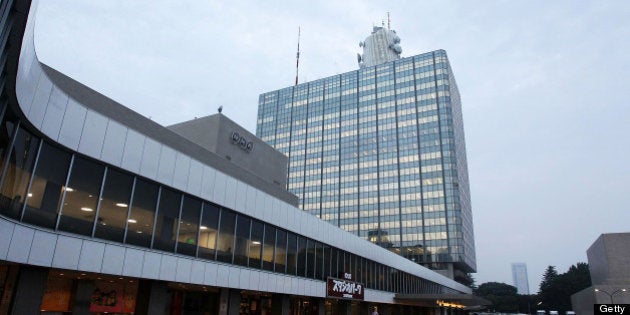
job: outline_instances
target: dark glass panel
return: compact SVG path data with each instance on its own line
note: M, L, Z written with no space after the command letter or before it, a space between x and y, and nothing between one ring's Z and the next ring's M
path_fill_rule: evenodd
M359 260L359 256L355 255L356 254L351 254L352 258L352 271L351 271L353 279L357 279L359 275L359 265L360 261Z
M151 242L155 217L155 213L158 197L159 186L137 178L135 185L131 211L129 217L132 220L136 220L134 224L129 223L127 228L126 243L146 247L151 247Z
M118 242L122 242L124 237L124 231L127 221L129 205L133 183L133 178L128 175L112 169L108 169L104 187L99 211L98 212L98 222L95 233L95 237ZM129 225L138 224L137 219L133 218L129 218Z
M297 266L298 276L302 277L306 276L306 270L307 260L306 247L307 243L305 238L298 236L297 251Z
M287 232L279 229L277 231L276 237L275 260L275 272L286 273L287 248Z
M185 255L196 256L197 248L197 240L201 206L202 204L200 200L199 200L186 195L184 197L180 221L177 252Z
M95 210L97 208L104 170L104 166L92 162L80 157L76 157L73 164L68 185L65 191L64 203L61 212L61 217L59 223L59 229L64 231L91 236L94 222Z
M274 250L276 234L276 228L269 225L265 225L265 230L263 246L263 269L265 270L274 271Z
M251 229L251 240L249 248L249 267L257 268L261 268L262 246L263 237L264 231L264 224L261 222L253 219Z
M235 235L234 258L234 264L245 266L249 265L248 264L249 237L250 231L251 219L248 218L241 215L240 214L237 218L236 232Z
M219 215L220 211L218 207L208 203L203 203L203 210L200 228L200 233L199 244L198 257L208 259L215 259L217 237L218 233L218 229Z
M39 139L20 127L13 146L9 152L7 168L4 173L0 198L0 210L5 215L15 219L19 219L21 210L26 197L28 185L30 179L38 148L39 143Z
M307 273L306 277L313 278L315 277L315 246L315 242L312 240L308 239L307 248Z
M234 238L236 216L234 212L222 208L221 212L219 228L219 237L217 243L217 260L224 262L232 263L233 250L235 237Z
M344 273L352 273L352 265L351 254L347 252L343 251L344 257L344 269L341 271Z
M337 248L332 248L331 251L331 276L337 278L339 278L338 267L338 256L339 252Z
M57 214L61 201L61 197L67 176L68 169L70 164L71 155L44 142L42 147L29 193L27 195L27 206L23 217L23 221L29 223L49 228L54 228L56 223Z
M323 248L321 243L319 242L314 242L315 248L315 265L314 263L315 271L315 278L318 279L325 279L323 278L324 272L324 261Z
M297 270L297 236L293 233L289 232L288 234L287 255L287 272L288 274L295 275Z
M328 277L331 276L331 247L325 244L323 246L323 267L322 278L320 279L324 280Z
M179 219L179 213L181 202L181 194L165 188L162 188L160 195L159 206L156 223L153 248L173 252L177 235L177 230Z
M15 127L14 121L7 120L3 120L0 126L0 168L4 166L6 158L6 154L9 150L10 144L11 146L11 141Z

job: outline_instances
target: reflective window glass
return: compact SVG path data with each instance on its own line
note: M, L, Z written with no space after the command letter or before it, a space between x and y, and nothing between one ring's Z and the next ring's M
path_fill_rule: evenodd
M279 229L277 231L276 237L275 260L275 271L277 272L286 273L287 248L287 232Z
M8 120L3 120L0 126L0 167L4 166L6 154L7 150L8 151L11 144L11 141L15 127L15 125L12 121Z
M287 273L293 275L295 275L297 270L297 236L293 233L289 232L288 234L287 251Z
M248 264L249 236L250 232L251 219L248 218L241 215L238 215L237 220L235 237L234 256L234 264L245 266L249 265Z
M4 214L15 219L19 219L21 210L26 197L28 185L30 180L39 144L39 139L20 127L13 146L13 148L9 151L8 164L4 172L2 185L0 195L0 210Z
M338 249L336 248L332 248L331 251L331 275L332 277L339 278L340 276L338 272Z
M302 276L302 277L306 276L306 239L302 237L298 236L297 243L297 272L298 276Z
M224 209L221 210L219 229L219 235L217 243L217 260L219 261L231 263L232 261L234 242L234 237L236 216L234 212Z
M179 221L179 213L181 201L181 194L175 192L166 188L162 188L160 195L153 245L153 248L168 251L174 251L175 242L177 234L177 229Z
M307 274L306 276L310 278L314 278L315 276L316 265L315 264L315 256L316 242L312 240L308 239L307 250L307 263L306 261Z
M124 237L124 232L127 220L129 205L133 183L133 179L131 176L112 169L108 169L103 190L102 198L98 212L98 224L96 226L95 237L118 242L122 242ZM129 218L129 224L137 224L136 219Z
M215 260L215 252L218 232L219 212L219 208L209 203L204 203L200 228L199 246L198 253L198 257Z
M322 248L323 252L323 268L322 275L321 279L324 280L329 276L331 275L330 269L331 257L331 247L325 244L324 243Z
M265 225L265 229L263 247L263 269L265 270L274 271L274 251L276 232L276 228L269 225Z
M261 268L262 247L262 243L264 230L264 224L261 222L253 219L251 227L251 240L249 250L249 267L256 268Z
M95 211L97 207L104 170L104 166L95 163L80 157L76 157L73 163L68 186L65 191L64 203L62 206L61 215L58 228L61 230L84 235L92 235L94 221Z
M196 256L198 231L201 207L202 204L200 200L185 195L184 197L179 228L179 234L178 239L177 252L185 255Z
M23 216L23 221L29 223L49 228L55 228L57 213L61 202L61 197L67 176L68 169L70 164L71 155L46 143L43 143L30 189L27 195L27 204L25 212Z
M143 180L137 178L135 185L131 209L129 216L130 221L127 228L126 243L146 247L150 247L152 237L155 215L156 206L158 198L158 186Z

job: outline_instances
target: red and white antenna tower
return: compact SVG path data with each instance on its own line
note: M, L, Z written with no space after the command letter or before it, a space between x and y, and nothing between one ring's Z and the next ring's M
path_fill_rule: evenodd
M298 27L298 41L297 45L296 64L296 72L295 85L299 84L298 83L299 66L300 48L299 44L300 40L300 27Z

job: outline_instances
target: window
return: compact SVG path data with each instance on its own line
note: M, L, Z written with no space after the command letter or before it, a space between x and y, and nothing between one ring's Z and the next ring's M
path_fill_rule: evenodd
M274 252L276 233L276 228L269 225L265 225L264 241L263 246L263 269L265 270L274 271Z
M263 237L264 229L264 224L261 222L256 220L252 220L251 231L251 241L249 245L249 261L248 266L254 268L261 268L262 246Z
M71 155L61 150L44 143L42 146L35 173L27 198L27 204L25 212L23 216L23 221L29 223L49 228L54 229L56 222L57 214L60 204L64 186L67 178L67 174L71 159Z
M223 262L232 263L233 250L234 244L234 237L236 216L235 213L225 209L221 210L219 229L219 236L217 242L217 260Z
M215 260L215 254L218 231L219 214L220 212L218 207L208 203L203 203L203 210L200 227L199 226L200 231L199 244L198 257Z
M80 157L76 157L73 163L69 183L65 191L64 203L61 210L61 217L59 223L59 229L64 231L91 236L95 219L95 214L98 204L99 196L104 170L103 166L92 162ZM102 224L100 218L97 218L97 224Z
M295 275L297 271L297 235L294 234L295 233L288 233L287 252L287 273L293 275Z
M8 159L8 165L4 172L1 190L0 203L1 210L5 215L19 220L26 196L28 186L37 153L39 143L39 139L20 127L12 148L9 152Z
M277 234L275 253L275 271L277 272L286 273L287 249L287 232L282 230L278 229Z
M146 247L151 247L151 241L153 233L156 205L158 198L158 186L140 179L137 179L135 185L131 209L128 219L135 223L129 223L127 228L126 243Z
M173 252L174 250L178 224L179 220L179 213L181 201L181 194L175 192L166 188L162 188L160 194L159 206L156 220L156 224L154 237L153 248Z
M124 233L126 225L133 181L132 177L128 175L112 169L108 169L98 212L99 224L96 225L95 237L123 243ZM136 224L135 219L129 219L129 224Z
M250 231L251 219L241 215L238 215L237 220L235 239L234 254L234 264L244 266L248 266L248 253L249 247Z
M201 201L186 195L184 197L179 228L177 252L185 255L194 256L196 255L199 220L201 207Z

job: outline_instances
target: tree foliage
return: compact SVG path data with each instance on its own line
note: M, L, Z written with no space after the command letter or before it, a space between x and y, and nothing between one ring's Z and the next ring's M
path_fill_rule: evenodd
M541 302L540 309L555 310L562 312L572 309L571 304L571 295L590 286L591 286L590 274L587 263L579 263L571 266L566 273L558 275L553 266L549 266L540 285L540 290L538 294Z

